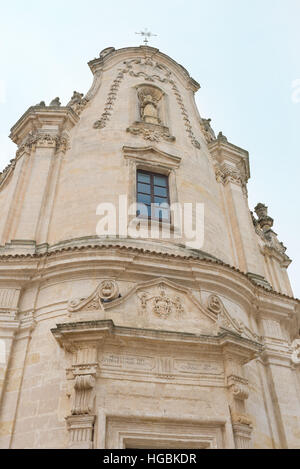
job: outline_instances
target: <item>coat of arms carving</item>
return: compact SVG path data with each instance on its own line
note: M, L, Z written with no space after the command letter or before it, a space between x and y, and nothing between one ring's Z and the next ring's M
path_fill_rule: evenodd
M165 287L162 283L159 287L160 291L159 295L151 296L151 297L144 291L139 297L141 313L148 312L148 305L150 305L153 314L157 316L162 319L167 319L171 314L176 314L178 319L184 314L185 310L181 299L179 296L173 297L168 296Z

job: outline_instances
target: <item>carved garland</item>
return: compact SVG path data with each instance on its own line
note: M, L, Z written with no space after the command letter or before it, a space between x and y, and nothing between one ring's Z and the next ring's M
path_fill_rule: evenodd
M105 128L111 116L119 87L126 73L133 77L142 77L147 81L154 82L156 79L162 83L167 83L171 84L172 89L174 92L182 114L186 131L193 145L198 149L201 147L199 142L196 140L182 97L174 80L170 79L171 73L167 68L160 64L149 59L136 59L129 61L125 61L124 64L127 68L120 70L110 89L107 100L105 105L104 112L99 120L95 122L94 127L96 129L101 129ZM143 72L134 72L133 67L135 65L143 65L151 67L165 73L164 79L157 74L150 75Z
M121 83L124 77L124 71L120 71L122 72L119 72L116 79L114 80L109 92L108 97L105 104L104 111L104 112L101 117L100 120L96 121L93 127L96 129L101 129L105 128L107 124L110 119L113 109L113 107L117 97L117 93L119 89Z

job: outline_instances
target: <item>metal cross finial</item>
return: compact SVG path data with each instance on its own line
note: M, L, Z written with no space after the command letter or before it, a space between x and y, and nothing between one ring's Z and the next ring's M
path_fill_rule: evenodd
M146 27L145 30L138 33L134 33L140 35L145 38L144 41L145 45L147 46L149 42L148 38L152 37L157 36L156 34L152 34Z

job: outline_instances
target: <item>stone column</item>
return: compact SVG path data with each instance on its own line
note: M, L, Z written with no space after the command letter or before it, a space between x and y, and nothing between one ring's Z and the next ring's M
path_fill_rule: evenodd
M72 402L71 415L66 418L69 435L69 449L93 449L94 445L94 428L96 420L96 414L95 403L96 395L95 390L98 367L98 343L91 343L85 344L81 343L76 345L72 351L73 355L73 363L72 367L68 372L69 379L73 381Z
M22 319L17 333L16 334L13 346L13 352L9 361L6 376L5 388L3 389L3 393L0 412L0 448L7 449L12 447L14 432L18 411L19 399L22 386L24 369L31 337L35 327L35 321L32 313L27 313Z
M285 449L295 449L299 447L300 409L300 402L297 390L297 384L295 380L294 362L297 352L290 347L283 330L281 322L279 318L265 316L261 320L265 338L265 344L263 356L263 362L265 367L267 379L273 404L281 445Z
M243 358L229 349L225 351L225 371L231 417L233 431L236 449L251 449L252 445L251 439L252 437L252 423L250 418L246 415L245 402L248 399L249 395L248 381L243 376L243 372L242 367L244 363Z

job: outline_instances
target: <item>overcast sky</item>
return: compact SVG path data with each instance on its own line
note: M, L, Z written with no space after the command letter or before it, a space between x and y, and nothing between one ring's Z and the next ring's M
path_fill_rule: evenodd
M112 2L99 0L52 0L48 2L40 0L1 0L0 30L0 165L2 170L15 155L15 146L8 138L9 130L28 107L44 100L48 103L59 95L65 105L75 90L86 93L91 85L92 76L86 62L98 56L102 49L109 46L117 48L140 45L141 39L134 33L146 27L159 36L152 39L151 44L181 63L202 86L197 95L197 102L201 116L212 119L212 125L216 132L222 131L231 142L249 151L252 177L249 183L249 201L251 210L259 201L269 205L269 213L275 220L274 229L288 248L288 254L293 260L289 272L295 295L300 298L299 202L300 170L299 140L300 126L300 0L116 0Z

